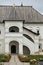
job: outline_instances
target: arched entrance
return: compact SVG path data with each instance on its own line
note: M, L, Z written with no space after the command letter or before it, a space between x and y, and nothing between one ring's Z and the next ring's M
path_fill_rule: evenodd
M30 52L29 48L24 45L23 46L23 54L27 54L25 55L30 54Z
M11 41L9 45L10 47L9 46L10 53L15 54L19 54L19 43L16 41Z

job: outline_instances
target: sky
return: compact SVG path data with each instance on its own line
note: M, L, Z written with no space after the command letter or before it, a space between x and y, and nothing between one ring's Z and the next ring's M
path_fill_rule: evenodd
M0 5L21 5L21 3L26 6L31 6L41 13L42 15L43 13L43 0L0 0Z

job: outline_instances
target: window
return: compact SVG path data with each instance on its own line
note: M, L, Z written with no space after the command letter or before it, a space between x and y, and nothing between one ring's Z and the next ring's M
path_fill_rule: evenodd
M1 47L1 43L0 45Z
M37 30L37 34L39 35L39 30Z
M42 45L40 43L39 45L39 49L42 49Z
M13 26L9 28L9 32L19 32L19 28L15 26Z
M30 54L30 49L24 45L23 46L23 54L26 55Z
M0 33L1 35L1 30Z
M37 27L37 33L39 36L39 27Z

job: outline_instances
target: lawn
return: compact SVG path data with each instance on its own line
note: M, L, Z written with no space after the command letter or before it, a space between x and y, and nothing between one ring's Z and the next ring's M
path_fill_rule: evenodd
M39 60L43 60L43 55L28 55L28 58L32 59L36 59L38 61Z

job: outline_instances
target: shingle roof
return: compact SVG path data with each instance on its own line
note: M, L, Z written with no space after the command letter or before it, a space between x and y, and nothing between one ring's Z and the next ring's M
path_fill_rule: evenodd
M43 22L43 15L42 15L31 6L0 6L0 22L3 22L3 20L25 20L25 22Z

